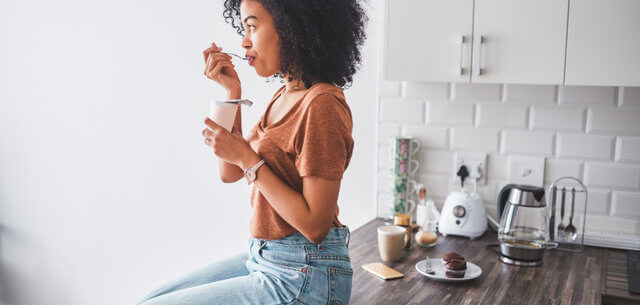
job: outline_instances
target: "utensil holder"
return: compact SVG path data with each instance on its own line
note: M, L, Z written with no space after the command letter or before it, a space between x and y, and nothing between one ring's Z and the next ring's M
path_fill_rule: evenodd
M552 199L549 223L550 240L558 244L558 246L554 249L575 252L582 252L584 249L584 235L586 220L586 215L588 200L588 192L587 188L582 181L574 177L566 176L568 177L562 177L554 181L549 188L548 193L552 195L553 198L558 198L554 192L560 193L562 188L571 189L575 189L575 194L580 194L584 193L584 198L582 206L582 223L581 227L578 231L580 235L576 239L575 241L568 241L557 231L556 216L556 200ZM572 200L572 206L577 204L582 200ZM572 184L568 183L571 181L575 182ZM575 211L575 205L573 208Z

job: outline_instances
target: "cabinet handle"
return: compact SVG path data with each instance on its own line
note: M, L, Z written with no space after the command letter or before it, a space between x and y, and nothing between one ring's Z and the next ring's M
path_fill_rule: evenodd
M478 63L476 73L477 76L480 76L482 73L482 51L483 37L481 34L479 37L478 56Z
M459 45L459 67L457 73L458 77L459 76L463 75L463 66L462 68L463 60L463 51L464 35L463 37L462 35L458 37Z

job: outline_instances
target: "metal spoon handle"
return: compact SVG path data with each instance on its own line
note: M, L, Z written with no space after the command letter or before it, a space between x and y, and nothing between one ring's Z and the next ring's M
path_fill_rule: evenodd
M553 185L552 192L552 197L551 214L549 222L549 231L551 240L555 240L555 222L557 194L557 187Z
M563 187L562 191L561 200L561 209L560 213L561 219L560 218L561 224L564 216L565 206L566 188Z
M241 56L233 53L227 52L222 52L222 53L232 56L234 56L240 59L244 60L248 60L248 58L244 57Z
M570 224L572 223L572 219L574 215L575 203L575 196L576 192L575 188L572 188L571 194L572 192L571 205L570 223Z

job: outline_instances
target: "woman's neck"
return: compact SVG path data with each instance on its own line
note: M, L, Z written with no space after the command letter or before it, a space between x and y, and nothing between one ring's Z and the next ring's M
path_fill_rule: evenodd
M292 92L302 90L306 89L305 88L304 84L302 81L298 80L293 80L291 81L285 81L285 91L288 92Z

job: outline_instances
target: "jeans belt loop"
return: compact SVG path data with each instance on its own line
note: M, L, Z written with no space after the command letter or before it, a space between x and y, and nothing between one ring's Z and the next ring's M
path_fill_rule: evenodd
M346 232L347 230L346 244L347 248L348 248L350 240L350 234L351 234L349 229L347 228Z
M317 244L317 250L319 251L323 251L324 249L324 242L320 242L322 243Z

